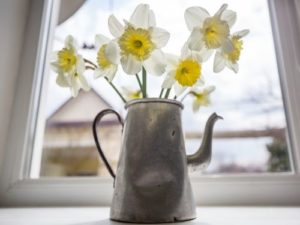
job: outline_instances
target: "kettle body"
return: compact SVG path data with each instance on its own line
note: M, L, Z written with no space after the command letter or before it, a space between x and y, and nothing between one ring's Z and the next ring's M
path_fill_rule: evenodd
M183 131L182 129L181 114L183 106L180 102L174 100L164 99L141 99L128 102L125 107L128 111L124 122L116 112L112 110L105 111L96 118L94 122L94 133L96 142L99 152L103 156L107 166L115 180L114 187L115 187L110 212L110 217L112 220L135 223L163 223L190 220L196 218L196 207L188 173L188 166L197 167L208 166L211 155L211 149L212 128L215 121L220 117L215 114L212 115L207 123L202 144L198 151L194 154L190 156L186 155ZM101 149L96 132L96 124L105 114L111 112L116 113L120 121L123 125L123 131L121 151L116 174L111 169Z

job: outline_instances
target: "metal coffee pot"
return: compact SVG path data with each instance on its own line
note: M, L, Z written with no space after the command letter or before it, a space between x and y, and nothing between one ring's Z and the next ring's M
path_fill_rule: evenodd
M202 143L198 151L194 154L190 155L186 155L181 119L181 114L183 107L181 103L175 100L163 99L153 99L152 98L129 101L125 106L128 112L124 123L121 117L118 113L111 109L104 110L97 115L94 121L93 128L93 132L96 144L101 157L110 173L114 179L114 192L111 206L110 217L112 220L135 223L161 223L190 220L196 218L196 209L188 173L188 166L205 168L209 164L211 157L212 135L214 122L221 117L214 113L209 118L206 125ZM123 126L123 134L121 151L116 174L113 171L101 149L96 132L97 124L105 115L110 113L116 114L120 122Z

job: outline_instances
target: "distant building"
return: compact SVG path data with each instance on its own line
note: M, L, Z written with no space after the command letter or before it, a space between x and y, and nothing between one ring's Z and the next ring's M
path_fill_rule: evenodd
M43 147L43 151L41 167L41 176L108 176L106 169L100 158L93 139L92 130L92 123L96 115L102 110L108 108L112 108L110 104L103 99L100 95L93 90L86 92L81 91L76 98L71 98L60 107L47 119L46 124ZM121 132L120 125L114 115L107 115L101 123L98 130L101 144L111 165L116 168L119 155Z

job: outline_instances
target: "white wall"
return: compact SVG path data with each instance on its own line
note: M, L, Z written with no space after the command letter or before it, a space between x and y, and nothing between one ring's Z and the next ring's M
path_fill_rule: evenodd
M0 3L0 165L3 154L7 137L7 133L10 123L10 118L17 80L18 74L22 74L19 68L21 54L23 47L24 33L30 4L30 0L1 0Z

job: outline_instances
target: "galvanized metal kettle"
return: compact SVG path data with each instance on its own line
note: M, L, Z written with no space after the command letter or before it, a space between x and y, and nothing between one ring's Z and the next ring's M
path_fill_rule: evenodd
M114 179L114 192L111 206L110 217L112 220L135 223L160 223L190 220L196 218L196 209L188 173L188 166L205 168L209 164L211 157L212 136L213 126L216 120L220 118L216 113L212 114L207 122L202 143L199 149L195 154L186 156L184 140L181 121L181 112L184 106L176 100L162 99L148 99L132 100L124 106L128 111L124 124L121 117L118 113L111 109L104 110L97 115L93 124L93 132L97 148L108 170ZM111 113L116 114L120 122L123 126L123 136L120 157L117 170L115 174L108 162L101 148L97 135L97 124L105 115Z

